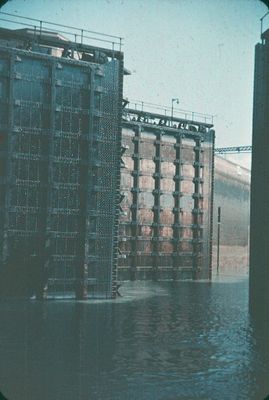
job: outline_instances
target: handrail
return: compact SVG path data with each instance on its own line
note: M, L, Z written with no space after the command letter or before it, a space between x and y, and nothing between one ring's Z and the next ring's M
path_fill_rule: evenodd
M115 43L108 40L95 38L94 37L86 36L84 34L83 38L94 40L95 40L112 44ZM74 35L75 37L75 43L76 41L76 37L77 35L66 31L58 30L57 28L57 33L61 33L69 35ZM19 24L24 26L28 26L29 27L34 28L35 32L38 27L30 24L20 22ZM18 22L10 20L4 19L5 18L0 18L1 21L3 21L18 24ZM39 34L43 35L41 34L47 32L49 32L44 30L42 31L41 31L38 29Z
M44 20L41 20L34 18L17 15L0 11L0 16L3 15L15 18L18 20L2 18L0 20L21 26L27 26L39 31L41 33L51 28L48 26L53 26L75 31L76 32L69 31L57 30L57 32L73 36L76 43L79 36L81 44L86 39L88 39L111 44L113 49L115 45L119 47L120 52L123 45L123 37L112 35L86 29L83 29L67 25L61 24L56 23ZM33 24L24 22L20 20L25 20L34 22ZM88 33L92 35L96 35L96 37L92 36L84 35ZM39 24L34 24L35 21Z
M156 104L139 100L135 100L131 99L132 100L128 100L127 109L129 108L134 109L138 111L150 111L150 112L158 110L158 112L170 118L171 116L171 105L170 107L158 104ZM209 114L205 114L189 110L182 109L178 108L173 108L173 117L180 117L186 120L200 120L206 122L204 123L209 123L213 124L214 115Z
M266 17L269 15L269 11L263 15L260 19L261 25L261 37L262 39L263 29L263 21L265 18Z

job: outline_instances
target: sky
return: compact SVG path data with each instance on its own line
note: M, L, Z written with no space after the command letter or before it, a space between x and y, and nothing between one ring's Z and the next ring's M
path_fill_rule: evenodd
M171 98L179 98L178 108L214 115L214 125L216 133L216 147L251 145L254 62L254 48L256 43L260 41L260 19L269 9L259 0L75 0L10 0L2 9L2 11L30 17L124 37L124 51L125 65L131 72L130 76L125 77L124 94L129 100L138 100L171 107ZM250 155L237 156L236 161L249 164ZM269 16L264 21L264 29L269 28Z

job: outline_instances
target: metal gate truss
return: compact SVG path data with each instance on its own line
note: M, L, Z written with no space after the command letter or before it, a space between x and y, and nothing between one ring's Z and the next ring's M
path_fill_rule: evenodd
M38 51L19 50L12 42L12 47L0 46L0 186L0 237L1 241L0 260L3 266L16 254L18 260L23 251L29 254L35 251L40 257L46 253L50 254L45 266L48 279L48 296L61 297L69 296L83 299L90 297L114 297L116 292L116 271L118 247L117 243L120 194L120 160L123 53L107 51L105 63L82 61L64 57L54 57ZM80 52L87 55L89 46L80 44ZM8 36L11 31L1 29L0 35ZM44 35L41 48L46 43Z
M123 116L123 143L124 147L121 189L122 193L122 212L120 218L120 255L118 273L119 279L151 279L155 280L202 279L210 279L211 267L212 225L211 221L213 204L211 188L213 183L213 175L212 164L214 153L214 132L211 124L192 121L186 121L176 118L172 122L167 117L167 124L163 123L164 116L150 113L146 111L124 109Z

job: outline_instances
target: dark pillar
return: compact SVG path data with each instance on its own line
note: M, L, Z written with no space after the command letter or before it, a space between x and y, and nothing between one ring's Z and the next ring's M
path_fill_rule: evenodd
M139 127L135 129L135 135L133 139L134 145L134 152L133 156L134 164L134 168L132 173L133 177L133 186L131 190L132 194L131 217L132 215L131 228L132 235L131 242L131 274L130 276L131 280L136 280L137 268L137 257L138 247L139 225L139 200L140 186L141 164L140 146L141 142L141 127L139 124Z
M199 279L200 275L202 259L201 247L203 238L203 209L202 205L203 197L201 183L201 168L204 168L201 155L202 150L201 147L201 141L199 137L195 141L195 145L194 150L195 154L194 169L194 194L193 192L194 207L192 211L193 217L193 223L192 227L193 239L192 238L193 246L193 264L192 275L193 279Z
M177 140L175 145L176 151L176 158L174 162L175 166L175 174L174 178L175 186L175 190L173 194L174 198L174 206L173 211L174 215L173 234L173 242L174 246L173 257L173 279L176 280L180 278L180 258L181 252L180 243L182 239L181 236L181 231L180 227L181 219L181 211L180 202L182 194L181 191L181 183L182 179L181 168L182 158L181 160L182 142L182 136L177 135L176 140Z
M268 155L269 149L269 29L262 36L262 43L257 44L255 50L254 100L253 115L253 141L252 145L253 151L252 155L251 210L250 245L250 308L255 310L255 313L259 313L263 318L268 314L269 294L269 159Z
M161 264L160 260L162 255L160 251L160 236L161 214L162 210L161 205L161 177L162 179L161 170L161 165L162 161L161 154L161 146L162 136L163 132L158 131L156 132L155 147L155 155L154 159L155 165L155 170L154 177L155 183L153 193L154 198L153 215L153 238L152 236L153 244L152 248L153 250L152 254L153 262L153 270L152 277L156 282L159 278L159 265Z

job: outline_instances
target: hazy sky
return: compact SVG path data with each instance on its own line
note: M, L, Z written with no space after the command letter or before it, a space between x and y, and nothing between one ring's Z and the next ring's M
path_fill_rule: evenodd
M1 10L8 12L99 31L124 37L125 65L133 74L125 78L124 93L129 99L136 99L170 106L172 97L178 97L182 108L215 115L216 142L218 146L230 146L251 144L254 52L254 46L260 39L260 19L268 10L260 0L89 0L12 0ZM264 25L269 28L269 20Z

